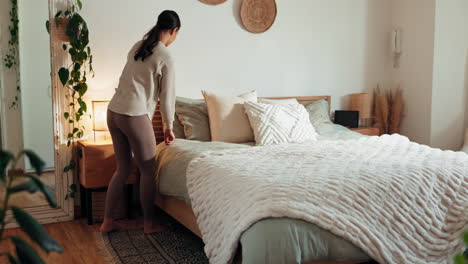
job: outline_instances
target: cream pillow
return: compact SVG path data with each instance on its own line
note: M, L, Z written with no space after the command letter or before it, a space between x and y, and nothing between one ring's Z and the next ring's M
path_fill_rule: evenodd
M254 132L256 144L259 145L271 145L285 143L300 143L308 141L315 141L318 135L315 129L309 119L309 114L303 105L299 104L269 104L246 102L244 105L246 114L247 114Z
M213 93L206 91L201 91L207 104L211 135L211 141L219 141L233 143L241 143L254 141L254 137L248 118L245 113L243 106L244 102L257 102L257 94L255 90L251 92L237 96L226 96Z
M299 103L296 98L288 99L266 99L262 98L258 100L259 103L270 104L299 104Z

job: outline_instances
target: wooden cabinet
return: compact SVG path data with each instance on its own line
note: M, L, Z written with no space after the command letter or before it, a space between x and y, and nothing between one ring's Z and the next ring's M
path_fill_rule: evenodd
M78 141L78 153L79 157L78 166L78 171L81 194L81 200L82 214L87 216L89 225L93 223L93 202L96 206L97 201L93 201L93 192L105 192L112 177L116 169L116 161L112 141L101 141L97 142L91 141ZM134 168L126 183L127 187L127 215L130 216L132 201L132 188L136 181L138 171L136 165ZM99 214L103 215L104 204L104 199L100 199L100 210Z
M360 133L364 135L371 136L379 136L380 134L380 130L379 128L369 127L360 127L358 128L351 128L352 131Z

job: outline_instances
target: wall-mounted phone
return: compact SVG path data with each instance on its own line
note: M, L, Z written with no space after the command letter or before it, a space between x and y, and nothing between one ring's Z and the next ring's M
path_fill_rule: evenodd
M401 58L402 52L402 45L401 30L399 29L394 29L393 31L392 29L391 40L391 50L393 57L393 67L395 68L399 68L400 56Z

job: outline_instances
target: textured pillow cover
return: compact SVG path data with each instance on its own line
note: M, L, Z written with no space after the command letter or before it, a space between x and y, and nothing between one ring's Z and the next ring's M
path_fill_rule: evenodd
M257 102L257 94L255 90L251 92L237 96L226 96L213 93L206 91L201 91L207 104L211 135L211 141L219 141L231 143L242 143L255 141L252 129L250 125L249 120L245 113L243 105L246 102Z
M299 143L316 140L318 135L315 130L309 119L309 114L306 110L303 105L297 104L269 104L246 102L244 105L245 111L250 121L255 137L256 145L269 145L287 143Z
M305 109L309 112L310 121L315 127L324 123L332 123L329 114L329 106L327 101L322 99L305 105Z
M190 105L183 107L176 108L176 112L179 119L183 127L185 138L189 140L210 141L211 139L208 114L206 104L198 104L196 105Z

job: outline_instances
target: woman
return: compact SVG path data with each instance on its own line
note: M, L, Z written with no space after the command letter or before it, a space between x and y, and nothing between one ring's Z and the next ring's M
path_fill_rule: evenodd
M159 15L157 23L145 36L141 41L137 42L129 52L126 64L119 81L119 85L108 107L107 118L107 123L113 142L117 164L117 168L110 182L107 194L104 221L100 228L100 232L108 232L116 229L114 222L116 207L123 192L123 188L132 168L132 153L140 172L140 197L144 218L144 233L154 233L158 226L154 220L154 180L156 168L155 152L156 148L155 134L152 125L152 119L159 98L161 112L164 125L164 134L165 142L168 146L173 143L175 139L172 129L174 118L175 99L174 74L174 63L167 48L176 38L181 25L177 12L165 10Z

